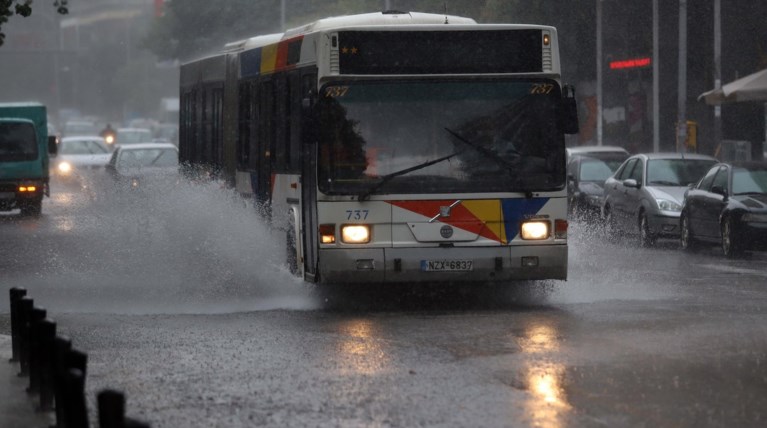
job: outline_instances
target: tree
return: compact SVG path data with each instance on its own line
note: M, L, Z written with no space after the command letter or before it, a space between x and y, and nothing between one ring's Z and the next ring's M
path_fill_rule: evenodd
M7 23L10 17L15 14L24 17L30 16L32 12L32 0L0 0L0 46L4 45L5 35L2 31L3 24ZM59 14L68 14L68 0L55 0L53 4Z

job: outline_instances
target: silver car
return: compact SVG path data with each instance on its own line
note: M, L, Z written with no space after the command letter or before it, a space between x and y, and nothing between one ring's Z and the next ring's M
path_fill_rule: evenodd
M666 153L636 154L628 158L605 183L602 205L602 213L608 233L613 236L626 232L638 234L640 246L652 246L658 237L679 238L679 220L685 192L689 185L697 183L717 161L714 157L697 154Z

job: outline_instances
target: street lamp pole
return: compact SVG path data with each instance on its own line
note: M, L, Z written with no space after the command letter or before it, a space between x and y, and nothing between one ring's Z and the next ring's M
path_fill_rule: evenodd
M603 142L603 93L602 58L603 54L602 49L602 4L603 0L596 0L596 58L596 76L597 82L596 87L597 109L596 113L597 117L596 123L597 145L601 146Z
M679 47L678 70L678 109L677 132L677 149L684 153L686 150L687 128L686 119L687 75L687 0L679 0Z
M660 140L659 135L660 125L659 88L659 9L658 0L653 0L652 4L653 10L653 68L653 140L653 152L660 152Z
M714 0L714 70L714 76L715 90L721 89L721 0ZM717 104L714 107L714 132L715 144L717 149L721 143L722 135L721 106Z

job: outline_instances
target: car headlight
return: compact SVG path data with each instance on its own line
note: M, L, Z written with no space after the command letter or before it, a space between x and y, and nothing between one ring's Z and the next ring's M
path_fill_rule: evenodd
M105 142L108 144L113 144L115 140L114 136L112 135L107 135L105 138Z
M72 166L69 162L63 161L58 164L58 170L60 174L66 175L70 173L72 173L71 172L73 168Z
M360 244L366 243L370 242L370 229L368 225L358 225L345 225L341 227L341 240L343 243Z
M549 237L549 221L534 220L523 222L520 226L520 234L522 239L527 240L543 240Z
M742 216L742 221L747 222L763 222L767 223L767 213L747 213Z
M681 205L673 201L665 199L656 199L656 201L660 210L667 211L680 212L682 208Z
M600 202L601 202L601 195L588 195L587 197L588 201L592 203L597 204Z

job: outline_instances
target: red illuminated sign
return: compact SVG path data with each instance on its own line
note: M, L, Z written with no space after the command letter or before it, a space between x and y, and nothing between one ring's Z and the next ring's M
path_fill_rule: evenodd
M624 60L614 61L610 62L610 69L614 70L621 69L639 68L644 67L648 67L651 63L651 58L646 57L644 58L639 58Z

